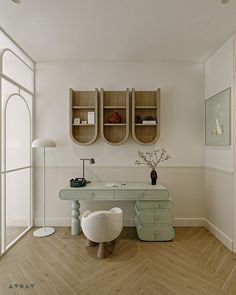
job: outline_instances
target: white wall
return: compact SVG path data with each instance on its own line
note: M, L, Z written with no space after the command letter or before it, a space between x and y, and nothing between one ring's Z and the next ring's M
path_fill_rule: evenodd
M206 218L210 229L211 229L226 241L228 246L232 248L233 232L233 173L234 169L233 160L233 151L234 147L233 128L234 113L232 108L232 119L231 146L227 147L205 147L205 166L207 167L205 171L205 187L206 209ZM234 48L233 46L234 38L232 37L207 60L205 64L205 99L206 99L229 87L232 89L232 107L234 104L234 52Z
M162 165L173 167L166 170L165 175L160 181L165 180L165 184L169 187L178 187L178 198L175 198L175 188L172 193L175 200L175 217L182 218L201 218L205 216L203 197L203 169L197 168L203 166L203 132L204 128L203 71L203 65L198 63L39 63L37 67L36 74L35 137L52 137L57 143L57 149L47 151L47 162L53 171L50 175L50 180L56 190L49 186L47 187L49 200L48 217L57 219L70 218L68 206L65 202L58 200L58 189L64 187L72 176L80 176L81 157L94 157L96 161L96 168L113 169L108 171L116 171L116 167L123 167L113 179L133 180L134 176L138 180L137 170L134 166L138 150L152 150L156 147L165 147L171 155L171 160ZM105 143L99 138L94 144L85 147L74 144L69 136L69 102L68 91L70 87L76 90L89 90L97 87L112 90L121 90L127 87L148 90L161 88L161 135L155 146L144 147L137 144L130 138L123 146L111 146ZM196 193L186 189L186 174L192 175L192 183ZM172 169L176 169L180 183L176 184ZM41 215L39 202L35 214L37 220ZM38 150L35 154L37 163L42 162ZM195 172L187 173L180 167L187 167ZM40 201L40 191L37 190L37 202ZM132 167L133 175L125 167ZM111 172L103 172L111 178ZM188 210L182 209L188 202ZM127 209L128 215L132 213L132 209ZM146 174L141 172L142 180ZM95 180L101 176L96 174ZM131 219L132 215L126 218ZM147 173L147 182L149 171Z
M206 61L205 66L205 99L206 99L229 87L232 87L232 96L233 98L233 38L231 38L210 58ZM220 147L205 147L205 167L212 167L222 169L222 170L233 171L233 145L224 148ZM233 141L233 128L232 130L232 143ZM233 111L232 114L233 117Z

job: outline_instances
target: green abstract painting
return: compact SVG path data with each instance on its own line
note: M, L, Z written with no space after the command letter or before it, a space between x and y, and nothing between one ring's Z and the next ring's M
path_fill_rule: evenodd
M231 144L231 88L227 88L227 89L209 98L205 102L205 144L211 146L227 146Z

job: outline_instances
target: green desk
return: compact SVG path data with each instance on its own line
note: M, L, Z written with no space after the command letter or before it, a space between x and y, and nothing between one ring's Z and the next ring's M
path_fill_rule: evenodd
M162 184L152 185L147 183L137 182L128 182L119 187L107 186L108 183L102 182L93 182L81 188L65 188L60 190L59 195L60 199L73 201L72 206L71 235L77 235L81 232L79 215L80 215L80 200L113 201L134 201L135 211L135 222L139 239L146 241L165 241L172 240L174 236L174 230L172 226L173 221L173 217L171 213L171 208L173 207L173 203L169 196L168 190Z

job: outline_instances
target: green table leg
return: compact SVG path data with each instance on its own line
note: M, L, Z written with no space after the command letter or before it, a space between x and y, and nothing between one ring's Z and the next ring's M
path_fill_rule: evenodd
M79 215L80 217L80 210L79 212L80 205L79 201L73 201L72 204L71 209L72 207L72 211L71 228L71 234L74 235L78 235L81 231Z

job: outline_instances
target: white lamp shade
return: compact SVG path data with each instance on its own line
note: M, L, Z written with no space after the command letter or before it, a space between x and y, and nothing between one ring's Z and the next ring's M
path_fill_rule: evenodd
M32 143L32 147L35 148L50 147L56 147L56 145L55 141L54 141L51 139L35 139Z

